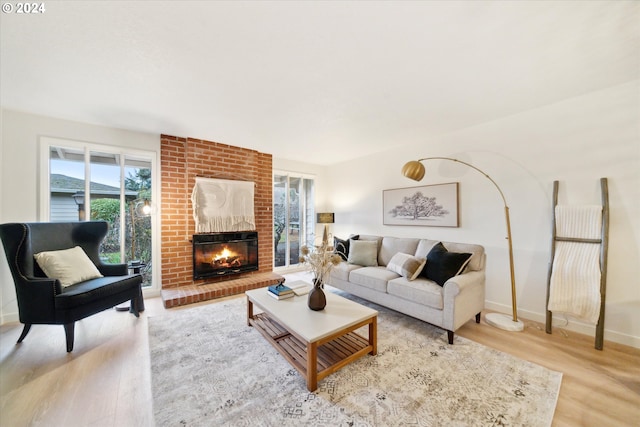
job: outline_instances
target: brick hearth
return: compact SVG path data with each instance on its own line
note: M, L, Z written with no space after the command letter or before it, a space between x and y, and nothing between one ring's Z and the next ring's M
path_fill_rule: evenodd
M162 290L162 296L165 308L169 308L177 306L190 304L202 301L243 293L248 290L264 287L278 283L283 277L274 273L262 273L252 276L215 283L204 284L200 285L188 285L175 288Z
M162 198L161 221L162 297L166 308L241 293L247 290L276 283L281 276L273 273L273 225L272 212L273 200L272 155L252 150L198 139L161 135L161 184ZM192 245L191 240L195 230L191 200L191 195L197 177L250 181L256 183L254 200L256 224L258 235L259 271L239 274L229 277L193 281Z

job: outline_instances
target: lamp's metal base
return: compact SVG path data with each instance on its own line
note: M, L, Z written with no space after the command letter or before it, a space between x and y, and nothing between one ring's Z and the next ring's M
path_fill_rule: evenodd
M522 331L524 328L524 323L519 320L514 322L512 317L504 314L498 313L489 313L485 315L485 319L486 323L497 328L509 331Z

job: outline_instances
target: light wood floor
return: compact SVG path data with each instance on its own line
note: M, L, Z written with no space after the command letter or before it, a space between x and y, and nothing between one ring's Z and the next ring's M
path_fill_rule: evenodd
M128 313L109 310L76 323L75 350L70 354L66 354L63 326L35 325L23 343L14 345L23 327L19 324L3 325L0 329L0 426L119 426L153 427L150 368L147 327L147 317L172 314L189 306L165 310L159 298L146 299L146 310L139 319ZM544 333L544 325L527 321L524 332L506 332L487 325L483 319L480 325L471 321L459 330L459 335L563 373L562 385L552 426L640 426L640 350L606 341L603 352L593 349L593 338L556 330L552 336Z

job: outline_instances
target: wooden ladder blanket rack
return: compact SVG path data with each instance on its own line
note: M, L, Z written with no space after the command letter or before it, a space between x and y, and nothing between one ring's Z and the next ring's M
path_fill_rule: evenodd
M546 301L546 333L552 334L552 312L548 310L549 304L554 261L556 254L556 242L572 242L588 244L589 245L596 244L600 245L599 265L600 269L600 309L598 321L596 327L595 348L599 350L603 350L606 287L608 242L609 213L608 192L608 185L607 178L601 178L602 215L601 236L599 239L590 239L561 236L557 236L556 212L556 208L558 200L558 190L559 182L554 180L553 187L552 236L551 255L551 261L549 265Z

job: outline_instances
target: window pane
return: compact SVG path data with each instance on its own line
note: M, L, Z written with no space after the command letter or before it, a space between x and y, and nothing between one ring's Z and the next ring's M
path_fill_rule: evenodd
M304 226L301 232L302 240L302 244L314 241L315 233L315 211L314 202L315 198L314 191L314 180L310 179L304 179L304 199L303 210L305 214L304 217Z
M60 147L51 147L49 151L50 169L50 212L49 219L53 222L75 221L84 219L84 198L85 178L84 155L82 150L76 150Z
M300 202L300 197L302 190L302 179L295 177L289 177L289 226L288 230L289 242L289 265L295 265L299 263L300 249L300 242L301 220L304 220L304 216L301 214L302 206Z
M301 245L314 243L314 209L313 205L314 195L314 180L297 176L281 175L275 174L274 179L274 186L273 190L274 198L274 267L295 266L299 264L300 251Z
M100 255L106 263L121 263L120 220L120 158L118 154L91 152L90 157L90 174L91 178L90 189L90 220L103 220L109 222L109 230L100 248Z
M274 175L274 205L273 209L274 215L274 267L280 267L286 264L287 241L286 224L287 212L286 214L287 192L287 176Z
M131 157L125 157L125 190L126 210L125 215L126 245L125 262L138 261L142 264L141 272L143 276L143 286L151 286L152 242L151 214L152 200L151 196L152 192L151 167L150 161Z

